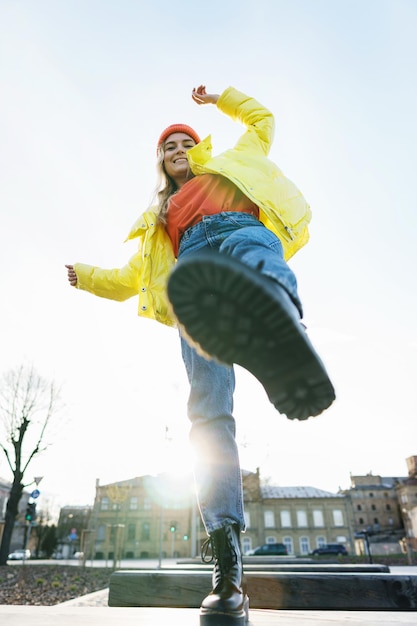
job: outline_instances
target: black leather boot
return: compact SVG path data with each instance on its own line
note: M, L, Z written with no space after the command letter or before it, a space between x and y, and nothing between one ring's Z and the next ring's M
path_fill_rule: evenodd
M318 415L332 404L335 398L335 392L324 365L311 343L300 320L301 311L282 286L275 281L228 255L214 252L191 254L179 260L170 276L168 284L168 295L179 324L185 337L201 352L229 365L236 363L248 370L262 383L273 405L290 419L302 420Z
M213 588L210 594L203 600L200 611L200 626L244 626L248 620L249 599L246 593L243 571L240 543L240 531L238 525L228 525L211 533L206 545L211 545L212 551L212 556L209 562L214 559L214 569L212 579ZM206 554L203 547L202 561L207 562Z

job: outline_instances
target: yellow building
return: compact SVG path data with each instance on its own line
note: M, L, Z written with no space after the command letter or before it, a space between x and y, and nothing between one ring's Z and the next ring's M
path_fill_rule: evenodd
M195 502L193 477L178 478L167 475L152 476L146 475L115 483L104 485L96 484L96 493L89 530L90 534L86 548L87 557L108 559L121 558L153 558L192 557L196 555L197 547L205 536Z
M259 545L267 543L285 543L289 555L298 556L306 556L315 549L329 543L343 544L350 553L354 547L350 498L342 494L336 494L313 487L305 486L284 487L272 486L261 486L258 472L254 474L244 475L244 497L245 501L246 533L242 536L243 550L245 552Z
M197 509L192 476L180 479L165 475L155 476L143 476L107 485L96 484L96 495L89 528L88 544L83 545L87 558L117 559L124 558L186 558L198 556L202 542L207 538ZM343 543L350 552L353 548L353 534L350 498L342 494L335 494L311 487L274 487L261 485L259 471L255 473L243 472L243 483L247 531L242 536L242 547L244 553L257 546L266 543L285 543L290 555L304 556L325 543Z

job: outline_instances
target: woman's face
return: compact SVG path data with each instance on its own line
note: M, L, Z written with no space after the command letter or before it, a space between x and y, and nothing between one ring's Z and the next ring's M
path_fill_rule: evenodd
M186 152L195 145L195 141L187 134L181 132L177 132L168 136L164 143L164 157L163 164L167 175L174 180L179 189L187 180L189 173L189 164L186 156Z

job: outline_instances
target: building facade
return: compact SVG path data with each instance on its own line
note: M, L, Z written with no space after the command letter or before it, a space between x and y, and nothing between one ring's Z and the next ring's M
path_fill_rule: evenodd
M353 524L355 540L355 553L359 555L372 555L377 556L393 554L397 554L403 550L402 542L404 535L404 526L397 491L397 487L406 479L402 477L385 477L369 473L364 476L351 476L351 487L343 492L351 499L353 515Z
M151 476L147 475L116 483L104 485L96 484L96 494L89 529L89 534L84 547L88 558L92 556L103 559L189 557L195 556L202 539L205 535L195 503L194 484L191 476L180 479L169 475Z
M85 534L88 530L90 523L92 508L91 506L66 506L61 508L57 528L57 540L56 557L66 559L72 558L77 553L81 551L81 545L85 540Z
M406 459L408 470L408 477L403 480L396 485L396 490L397 500L399 504L399 509L405 532L405 549L413 551L417 551L417 456L413 456Z
M96 495L88 532L88 543L83 546L88 558L116 559L123 558L187 558L199 555L202 542L207 538L195 502L194 485L192 477L181 480L162 475L138 477L122 482L105 485L96 484ZM289 555L298 556L307 555L315 548L327 543L342 543L350 552L354 546L350 498L343 494L335 494L311 487L270 487L261 485L259 472L243 472L246 530L242 537L242 547L244 553L261 544L278 542L286 544Z
M354 517L354 526L357 533L365 530L371 533L386 532L402 529L402 518L397 493L397 486L403 482L406 478L392 477L383 477L369 473L364 476L351 476L351 488L343 493L351 497Z
M242 538L243 551L247 552L254 547L267 543L285 543L289 555L298 556L306 556L314 550L328 543L342 543L350 553L354 546L354 541L350 498L343 494L336 494L311 487L292 487L261 486L259 472L257 474L245 475L244 480L246 531Z

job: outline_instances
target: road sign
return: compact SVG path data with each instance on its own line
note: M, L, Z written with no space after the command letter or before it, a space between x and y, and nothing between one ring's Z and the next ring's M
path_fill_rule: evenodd
M40 493L41 492L37 489L35 489L35 491L34 489L30 495L31 498L35 499L39 497Z

